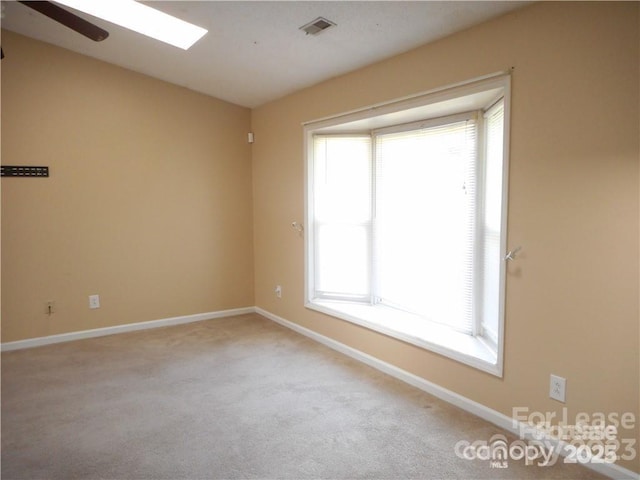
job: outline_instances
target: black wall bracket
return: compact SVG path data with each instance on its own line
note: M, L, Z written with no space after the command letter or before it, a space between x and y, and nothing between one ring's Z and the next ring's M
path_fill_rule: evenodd
M14 166L4 165L0 167L0 177L49 177L49 166Z

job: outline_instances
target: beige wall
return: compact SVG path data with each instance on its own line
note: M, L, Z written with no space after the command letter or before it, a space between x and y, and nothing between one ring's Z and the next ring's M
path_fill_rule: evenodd
M568 378L567 406L572 416L579 412L633 412L640 421L639 402L640 289L639 86L640 16L638 3L558 3L542 2L434 43L324 83L251 111L3 31L2 92L2 164L49 164L50 179L2 179L2 342L161 318L255 305L379 358L505 414L517 405L540 411L559 411L562 405L547 398L550 372ZM509 245L523 245L523 251L508 273L505 376L501 379L365 329L303 308L304 240L290 227L292 221L303 221L303 168L301 123L499 71L514 67L510 182ZM86 295L100 293L103 308L89 311ZM256 139L253 150L245 143L251 120ZM56 314L44 315L45 302L56 301ZM283 284L283 299L275 299L274 285ZM640 460L622 465L640 472Z
M253 274L251 180L251 151L245 137L251 126L249 110L5 31L1 34L6 57L2 60L2 164L49 165L49 179L2 179L2 342L68 332L253 305ZM97 310L88 310L88 294L99 294L102 306ZM56 301L56 313L50 317L44 314L46 301Z
M256 306L361 350L510 416L514 406L525 406L541 412L560 412L561 404L547 398L550 373L567 377L567 402L570 418L580 412L633 412L640 422L639 401L640 379L639 244L639 3L558 3L542 2L399 56L318 85L253 110L252 119L256 140L253 151ZM501 379L366 329L303 308L304 242L289 225L304 218L302 123L510 68L513 74L508 245L524 247L517 261L509 266L507 285L505 373ZM623 466L640 471L639 455ZM275 284L283 285L282 300L274 297ZM638 428L621 434L638 439Z

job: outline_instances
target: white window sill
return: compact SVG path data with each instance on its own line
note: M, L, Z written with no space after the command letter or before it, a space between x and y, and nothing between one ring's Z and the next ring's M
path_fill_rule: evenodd
M446 327L428 321L418 316L381 305L372 305L317 299L307 303L306 307L365 327L422 348L436 353L497 376L502 376L502 367L494 350L480 337L475 337L454 331Z

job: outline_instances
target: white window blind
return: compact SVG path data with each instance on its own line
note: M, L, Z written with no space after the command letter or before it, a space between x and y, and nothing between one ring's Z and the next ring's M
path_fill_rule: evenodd
M368 300L371 294L371 270L370 266L371 250L371 143L370 135L364 136L316 136L314 140L314 189L313 194L315 254L315 289L317 297L358 300Z
M476 189L476 137L477 125L472 117L462 121L391 133L378 132L375 136L376 167L375 178L375 237L376 301L417 314L431 321L443 324L468 334L474 334L474 252L476 229L477 194Z
M501 245L503 218L503 203L504 133L504 101L502 98L484 113L485 140L483 204L482 215L482 233L481 244L482 260L479 266L479 271L482 279L481 283L483 290L478 296L478 305L482 320L482 328L487 339L495 345L498 341L500 310L500 275L502 267L501 252Z

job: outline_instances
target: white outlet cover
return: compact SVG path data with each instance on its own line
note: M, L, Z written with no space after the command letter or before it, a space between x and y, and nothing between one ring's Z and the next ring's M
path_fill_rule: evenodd
M550 377L550 392L549 394L550 398L557 400L564 403L566 399L566 379L552 374Z
M100 300L99 295L90 295L89 298L89 308L91 309L95 309L100 308Z

